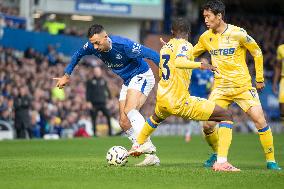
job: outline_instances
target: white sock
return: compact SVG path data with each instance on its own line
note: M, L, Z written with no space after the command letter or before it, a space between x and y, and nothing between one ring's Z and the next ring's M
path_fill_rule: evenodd
M134 131L135 140L137 138L144 125L145 121L144 117L142 116L138 110L134 109L133 109L129 111L127 115L128 119L129 119L131 124ZM147 142L149 139L148 137Z
M125 132L129 140L134 144L136 143L136 139L134 129L133 131L133 127L130 128L126 131Z
M227 157L221 157L217 156L217 163L223 163L227 162Z

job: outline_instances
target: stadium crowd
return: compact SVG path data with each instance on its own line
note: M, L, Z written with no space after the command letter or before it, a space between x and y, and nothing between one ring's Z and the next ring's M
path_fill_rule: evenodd
M13 49L0 47L0 87L1 91L0 100L0 120L4 120L13 123L14 121L14 103L15 99L21 96L20 92L24 87L31 101L29 109L31 118L31 123L28 129L33 137L41 137L47 133L56 133L62 136L66 136L70 133L75 134L78 129L84 124L90 126L91 122L89 111L92 105L86 101L85 84L88 78L92 76L90 66L82 63L81 68L76 72L72 78L71 85L66 88L65 91L55 88L55 82L51 79L62 74L67 61L59 54L54 54L51 59L49 53L43 54L39 53L30 48L23 53ZM118 87L122 82L118 79L112 79L114 76L109 72L105 70L105 74L113 98L107 103L113 117L117 117L118 112L117 97L119 92ZM91 64L101 64L91 58Z

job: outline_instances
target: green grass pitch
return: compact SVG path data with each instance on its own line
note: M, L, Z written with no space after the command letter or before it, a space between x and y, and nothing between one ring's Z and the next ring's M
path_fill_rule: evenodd
M233 188L240 189L244 188L255 189L284 188L284 170L280 171L271 171L267 170L262 150L257 135L235 135L234 136L230 152L229 159L234 165L242 169L240 173L222 173L213 171L202 167L203 161L207 159L210 152L209 148L200 136L194 136L190 143L185 143L182 137L153 137L153 141L158 149L158 154L161 160L161 167L150 167L142 168L134 167L134 164L144 159L130 157L128 164L124 167L111 167L107 166L105 158L106 151L112 146L117 145L121 145L129 148L130 144L127 138L121 137L105 138L62 140L53 141L35 140L25 141L21 140L0 142L0 189L81 189L91 188L93 189L108 188L112 189L117 188L121 189L130 188L148 188L158 189L172 188L176 189L205 188L215 189L226 188ZM284 167L284 135L274 135L274 140L276 151L276 157L281 167Z

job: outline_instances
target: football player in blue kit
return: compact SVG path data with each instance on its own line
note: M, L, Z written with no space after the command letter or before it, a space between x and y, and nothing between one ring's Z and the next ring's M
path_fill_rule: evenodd
M57 82L56 87L63 88L68 83L73 70L83 56L88 55L94 55L103 61L112 71L123 79L123 83L119 99L119 104L120 118L119 122L121 127L125 132L130 140L135 144L137 136L145 123L144 117L140 114L139 110L145 102L149 93L155 85L155 79L152 70L144 59L145 58L152 60L157 65L159 65L159 54L153 50L123 37L112 35L109 36L102 25L94 24L88 30L87 36L89 40L86 44L74 53L70 62L65 69L65 72L63 76L59 78L54 78ZM156 148L152 143L150 139L146 139L152 147L152 153L145 155L145 160L136 165L140 166L145 166L160 165L160 160L155 154Z

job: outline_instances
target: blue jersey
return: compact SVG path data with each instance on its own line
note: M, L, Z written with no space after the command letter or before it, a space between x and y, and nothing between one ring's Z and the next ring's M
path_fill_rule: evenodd
M194 69L192 72L191 81L190 88L189 86L190 94L193 96L204 98L207 98L209 93L208 84L208 83L212 82L213 78L213 74L210 70L206 70Z
M153 50L142 45L134 42L126 38L121 37L117 36L110 36L109 38L111 41L112 48L106 52L101 52L95 49L92 43L89 41L81 48L74 53L70 62L65 69L65 73L71 75L74 68L78 63L83 56L88 55L94 55L101 59L112 71L123 79L125 85L128 86L131 79L135 76L146 72L149 70L149 66L146 61L143 60L143 58L147 58L152 60L157 66L159 63L159 54Z

